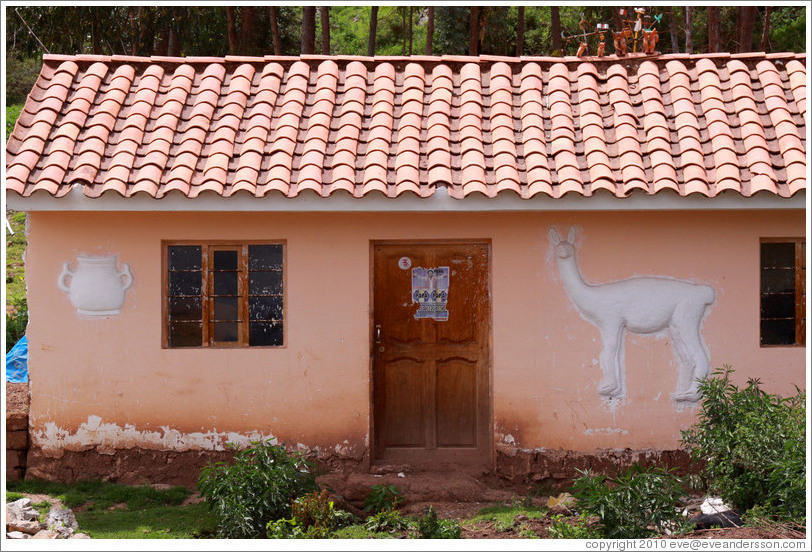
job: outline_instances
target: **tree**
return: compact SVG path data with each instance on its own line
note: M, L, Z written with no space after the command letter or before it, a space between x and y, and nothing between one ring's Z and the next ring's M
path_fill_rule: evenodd
M525 10L524 6L518 6L518 24L517 28L516 51L516 56L520 58L523 54L524 44Z
M741 53L752 51L753 47L753 33L755 25L755 20L757 12L757 6L746 5L738 7L738 52Z
M708 45L708 52L719 52L722 50L721 41L721 31L720 8L717 6L708 6L707 9Z
M472 6L470 9L470 15L469 46L469 55L474 56L478 55L479 51L479 18L480 8L476 6Z
M320 11L321 27L321 53L324 55L330 55L330 25L329 6L323 6L318 10Z
M426 55L432 55L433 46L434 26L434 7L429 5L427 16L427 28L426 47L425 51Z
M553 55L561 55L563 48L562 30L559 7L555 6L550 6L551 24L551 38Z
M227 16L227 32L229 47L229 53L235 56L238 52L238 44L236 28L236 20L233 6L226 6Z
M277 8L274 6L269 6L269 14L271 26L274 54L278 56L282 55L281 38L279 29Z
M765 19L762 33L762 37L760 43L760 51L767 52L769 48L769 34L770 22L772 10L772 6L767 6L765 12Z
M302 8L302 26L301 49L301 54L313 54L315 49L315 6L306 6Z
M668 22L668 26L671 43L671 53L677 53L680 51L679 46L679 37L677 28L676 19L674 12L674 8L669 5L666 9L666 13Z
M686 25L685 31L686 37L686 45L685 49L687 54L693 54L693 32L692 7L686 5L685 9Z
M378 18L378 6L372 6L371 9L370 23L369 30L368 47L367 56L374 56L376 47L377 22Z

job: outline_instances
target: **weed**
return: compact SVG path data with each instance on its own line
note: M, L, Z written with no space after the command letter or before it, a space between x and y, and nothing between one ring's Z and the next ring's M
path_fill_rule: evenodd
M539 519L545 517L548 511L546 508L530 505L521 501L514 501L509 505L496 505L487 507L480 510L477 516L474 517L467 523L474 524L481 522L494 522L494 528L498 531L502 532L511 530L516 524L516 516L525 516L529 519Z
M566 519L561 515L557 515L551 518L553 523L549 529L550 538L557 539L596 539L602 536L600 529L590 525L586 515L581 514L574 523L568 523Z
M407 530L411 527L407 519L403 518L397 510L384 510L374 514L367 519L364 525L365 530L374 533L395 533Z
M676 507L683 492L681 481L671 471L658 468L643 469L636 462L632 467L614 478L593 474L579 470L583 475L574 482L571 493L576 499L579 508L585 513L599 517L603 528L604 536L608 538L644 538L678 527L683 519Z
M461 539L461 528L459 524L456 520L441 520L433 506L430 506L428 512L417 520L416 528L420 538L431 539Z
M402 501L402 496L396 485L388 485L378 484L372 486L370 491L365 498L364 503L364 511L372 513L376 513L396 509Z
M331 501L327 489L310 492L292 502L291 507L292 517L288 519L273 520L267 523L267 534L269 538L333 538L335 529L350 524L354 518L349 512L335 510L333 501Z
M705 464L704 474L709 488L737 508L747 510L759 505L777 519L799 522L805 520L806 498L805 417L805 394L799 390L794 396L785 398L763 392L757 379L750 379L743 389L731 383L732 368L726 366L700 382L702 398L698 422L682 433L683 444L689 449L693 458Z
M232 463L220 462L206 466L201 473L198 486L208 505L217 518L219 536L226 538L257 538L264 534L269 521L287 518L291 515L291 501L316 489L313 465L305 460L299 453L286 451L283 445L273 445L266 441L255 442L247 449L236 452Z

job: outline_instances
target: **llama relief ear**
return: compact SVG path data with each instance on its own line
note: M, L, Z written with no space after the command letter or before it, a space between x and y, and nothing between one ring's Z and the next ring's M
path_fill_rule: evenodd
M576 230L574 226L571 226L568 231L567 242L571 243L569 244L574 244L576 235Z
M550 239L553 244L557 244L561 242L562 240L561 236L560 235L555 228L551 227L548 232Z

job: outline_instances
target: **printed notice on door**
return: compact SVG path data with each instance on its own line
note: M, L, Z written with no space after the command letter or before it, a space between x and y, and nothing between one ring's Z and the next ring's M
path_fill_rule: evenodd
M447 321L449 314L447 308L450 275L449 267L440 267L430 268L414 267L411 272L412 286L412 302L418 304L418 309L415 315L415 319L432 318L438 321Z

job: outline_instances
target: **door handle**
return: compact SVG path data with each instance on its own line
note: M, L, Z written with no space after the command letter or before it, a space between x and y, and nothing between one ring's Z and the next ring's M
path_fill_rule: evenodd
M377 324L379 325L375 325L375 340L376 344L382 343L381 342L381 325Z

